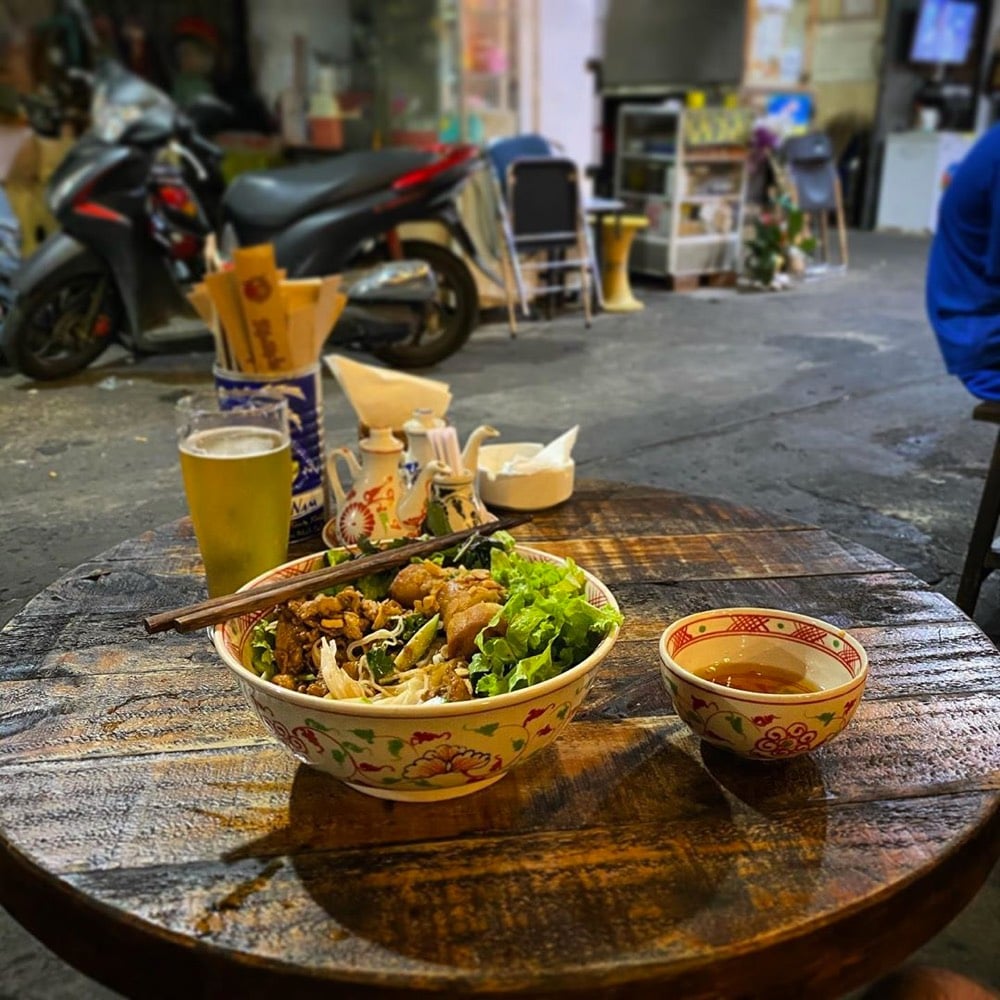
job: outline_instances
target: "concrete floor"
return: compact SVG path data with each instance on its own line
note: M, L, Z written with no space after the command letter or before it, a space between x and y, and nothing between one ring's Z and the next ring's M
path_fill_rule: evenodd
M969 421L973 400L944 370L923 313L922 281L928 241L921 238L857 233L851 236L852 269L777 295L704 290L688 295L669 294L655 283L636 289L648 306L641 314L600 316L588 332L573 312L550 324L528 325L514 342L501 325L482 326L463 350L429 374L450 382L454 393L451 415L462 432L487 419L501 429L504 440L544 440L578 422L577 475L629 479L776 509L842 534L893 559L952 597L993 440L993 429ZM58 384L33 384L10 374L0 380L0 429L6 572L0 587L0 624L48 582L113 544L185 512L172 432L172 405L185 390L210 382L208 354L161 355L134 363L116 348L85 374ZM85 1000L114 996L66 966L0 913L0 999ZM1000 869L969 907L912 959L943 965L1000 988ZM331 376L325 379L327 445L350 442L355 417ZM995 640L1000 633L1000 596L993 582L985 587L977 621Z

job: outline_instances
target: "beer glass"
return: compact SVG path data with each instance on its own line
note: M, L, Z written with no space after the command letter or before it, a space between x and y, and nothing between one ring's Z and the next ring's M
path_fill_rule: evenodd
M286 560L291 516L292 470L287 399L274 395L248 395L235 400L227 399L221 409L219 395L213 392L187 396L177 403L177 428L181 468L187 500L203 562L210 596L228 595L250 579Z

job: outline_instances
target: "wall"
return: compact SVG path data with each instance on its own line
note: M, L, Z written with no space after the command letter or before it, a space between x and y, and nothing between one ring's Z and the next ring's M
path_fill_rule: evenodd
M520 113L522 131L536 131L559 144L567 155L583 170L597 161L596 130L599 120L598 103L594 93L594 78L586 67L587 61L600 55L601 40L598 31L598 18L602 8L599 0L521 0L521 35L522 39ZM537 52L533 47L532 23L537 26Z
M847 116L870 123L874 120L877 105L886 9L886 0L874 0L856 7L841 0L824 0L819 9L819 19L814 33L812 67L812 88L816 99L818 124L823 129L835 118ZM862 11L863 16L849 16L856 10Z
M994 3L985 36L984 54L981 78L985 84L991 65L993 51L1000 52L1000 3ZM978 98L975 124L977 132L985 130L997 120L997 103L984 93Z

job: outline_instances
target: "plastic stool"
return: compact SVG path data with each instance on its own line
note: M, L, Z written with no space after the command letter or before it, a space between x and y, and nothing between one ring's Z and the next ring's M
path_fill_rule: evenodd
M992 547L1000 514L1000 432L999 430L990 465L986 478L957 592L956 605L971 618L975 609L982 584L991 572L1000 568L1000 554L994 552ZM1000 402L982 402L973 409L973 419L984 421L1000 425Z
M628 272L629 253L636 232L648 226L648 220L643 216L625 215L611 218L605 217L601 219L602 231L603 266L602 281L605 311L614 312L638 311L644 308L644 304L635 298L630 287Z

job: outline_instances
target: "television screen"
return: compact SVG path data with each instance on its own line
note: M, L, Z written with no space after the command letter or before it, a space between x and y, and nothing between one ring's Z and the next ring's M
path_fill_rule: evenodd
M610 0L606 5L602 84L606 89L647 87L662 90L671 88L715 84L739 85L742 78L744 58L745 3L726 0Z
M977 4L971 0L922 0L910 52L911 61L921 63L950 64L961 64L966 61L972 44L977 15Z

